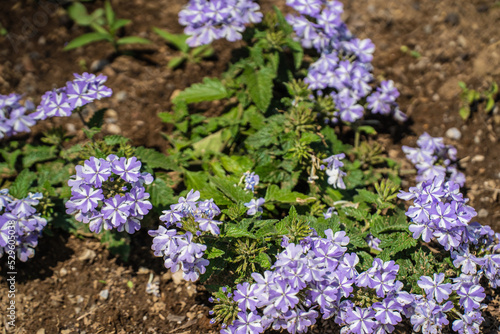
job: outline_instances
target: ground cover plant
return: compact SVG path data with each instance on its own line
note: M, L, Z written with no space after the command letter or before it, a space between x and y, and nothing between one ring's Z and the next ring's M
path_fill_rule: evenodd
M296 12L285 16L278 8L263 15L254 1L238 1L234 9L226 1L192 1L179 15L191 46L199 46L220 38L242 41L225 73L219 78L208 78L180 92L173 101L173 110L158 115L175 129L165 135L170 145L167 156L145 147L133 147L125 137L101 134L105 109L87 111L92 102L113 96L104 75L78 74L66 86L44 93L38 108L18 95L2 96L4 147L3 207L1 245L11 257L14 251L8 244L11 222L15 220L16 250L19 260L27 261L42 231L56 234L61 227L78 234L92 232L125 260L130 254L131 237L141 228L148 229L155 257L162 257L166 270L181 271L185 280L202 283L211 293L213 324L220 324L222 333L261 333L268 329L305 332L321 318L333 320L343 333L385 333L409 323L417 333L452 331L479 334L486 300L485 288L498 285L498 236L488 227L472 221L476 213L460 190L466 179L458 169L456 149L439 138L421 135L417 148L402 147L408 158L416 167L418 185L402 191L400 164L386 155L374 139L387 122L406 122L396 102L399 93L391 80L374 81L372 62L373 43L355 38L340 18L343 6L337 1L299 1L286 3ZM70 138L60 129L51 129L35 142L25 143L8 139L51 117L65 117L75 113L80 117L87 140L70 147L66 143ZM224 110L215 117L204 116L203 103L219 100ZM48 176L55 170L61 171L56 179Z

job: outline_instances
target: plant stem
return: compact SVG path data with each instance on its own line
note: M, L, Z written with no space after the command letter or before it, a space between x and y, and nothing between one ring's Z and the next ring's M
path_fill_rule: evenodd
M78 107L76 110L85 128L89 129L88 123L85 121L82 113L82 107Z
M356 150L359 147L360 135L359 127L357 126L355 126L355 131L354 146Z

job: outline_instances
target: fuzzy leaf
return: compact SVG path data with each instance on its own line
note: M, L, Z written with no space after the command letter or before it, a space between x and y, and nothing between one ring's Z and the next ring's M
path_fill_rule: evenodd
M56 157L57 147L53 146L33 146L28 144L24 147L23 152L24 155L22 159L23 167L28 168L35 164L35 163L50 160Z
M207 255L207 259L212 259L220 257L226 253L222 250L214 247L211 247L205 254Z
M237 186L234 182L229 179L225 178L220 178L210 177L210 181L226 196L235 203L240 202L244 203L248 202L252 199L253 195L240 187Z
M176 96L173 102L176 104L181 101L183 101L186 103L194 103L204 101L209 101L222 99L227 97L228 93L227 93L226 89L220 80L216 78L204 78L202 83L198 83L191 86L187 88Z
M173 189L166 184L165 181L157 177L154 182L147 187L147 191L151 194L151 202L154 207L167 205L173 202Z
M266 111L269 106L271 102L273 90L273 81L275 74L271 68L266 67L256 71L254 67L247 66L243 74L250 96L257 107L262 111Z
M151 168L160 168L166 170L170 170L179 171L180 169L178 165L174 160L173 156L167 156L153 149L146 148L140 147L135 150L135 156L143 163L147 164Z
M37 175L25 168L16 178L12 184L9 189L9 194L16 198L21 199L28 195L28 191L33 181L37 179Z

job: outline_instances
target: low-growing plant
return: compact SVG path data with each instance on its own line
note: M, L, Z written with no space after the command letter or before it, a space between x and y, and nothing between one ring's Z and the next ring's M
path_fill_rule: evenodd
M187 40L190 36L183 34L172 34L162 29L153 26L153 31L165 40L169 44L174 47L181 52L181 55L173 57L169 62L167 66L170 68L175 69L181 66L186 62L193 63L198 63L214 55L214 49L209 45L203 45L193 48L192 48L187 44Z
M168 156L149 148L131 146L126 137L101 135L104 108L86 116L86 105L112 94L104 76L84 73L60 88L46 93L37 109L18 95L0 96L0 128L4 137L18 135L45 118L80 115L88 141L70 146L63 130L52 129L38 142L28 144L11 140L1 149L2 187L0 202L4 211L0 218L0 252L4 249L8 226L16 226L16 250L23 261L30 256L43 227L87 228L126 260L130 245L130 236L145 224L152 213L159 215L161 224L150 230L154 255L163 258L166 269L181 271L186 280L201 282L211 293L213 323L221 324L221 333L261 333L270 328L303 334L320 318L333 320L344 333L391 333L404 321L411 323L415 332L438 333L452 329L460 333L480 333L487 284L495 289L500 281L499 235L471 219L477 214L459 189L465 181L456 164L456 148L444 144L444 140L423 134L417 142L418 148L402 147L408 158L416 167L418 184L407 192L400 189L399 163L387 157L382 146L372 140L383 114L404 122L405 118L396 102L399 92L389 79L376 86L371 72L374 47L370 40L358 40L341 20L342 6L338 1L299 1L287 2L298 14L283 15L279 10L261 16L258 5L251 0L225 1L192 0L180 14L191 46L206 44L218 38L244 41L221 79L209 77L179 93L173 100L173 112L160 113L161 119L176 128L165 136L171 145ZM220 109L215 117L207 117L200 109L215 100ZM149 280L147 292L159 295L158 285ZM403 201L413 201L408 209Z
M104 9L98 9L89 15L84 5L80 3L75 3L68 8L68 12L71 18L78 24L84 26L89 26L94 32L84 34L70 41L64 48L65 51L71 50L80 47L96 42L103 41L109 42L113 47L116 53L120 53L120 47L129 44L147 44L152 43L147 39L136 36L131 36L119 37L118 33L120 29L132 22L128 19L120 19L116 18L115 13L112 8L109 0L105 0Z
M498 86L496 82L493 82L488 89L482 92L479 92L473 89L468 88L464 82L459 82L459 87L463 90L460 94L461 106L459 110L459 114L464 121L468 119L472 113L477 111L481 108L484 108L484 112L487 114L493 110L498 99Z

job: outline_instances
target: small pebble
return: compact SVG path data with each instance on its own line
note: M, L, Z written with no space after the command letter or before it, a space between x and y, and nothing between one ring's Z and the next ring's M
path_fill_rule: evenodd
M183 271L179 270L172 275L173 282L178 285L186 281L184 279L183 276Z
M460 131L460 130L455 127L452 127L446 131L446 136L451 139L456 140L460 140L462 135Z
M92 250L89 249L85 249L82 254L77 258L81 261L89 260L87 261L91 262L95 259L96 255L96 252Z
M90 67L90 69L92 72L96 72L100 71L106 66L111 63L106 59L100 59L102 60L97 60L93 61Z
M109 296L109 290L105 289L107 290L102 290L99 294L99 298L102 300L107 300Z
M107 129L107 131L111 134L119 134L121 133L121 129L118 125L114 124L108 124Z
M489 214L487 210L485 209L480 209L478 213L478 217L481 218L486 218L488 215Z
M63 277L67 275L68 273L67 269L65 268L61 268L59 273L61 277Z
M478 155L474 156L471 160L473 162L481 162L485 160L485 157L482 155Z
M125 100L127 96L127 92L125 91L119 91L115 96L117 101L120 102L124 101Z
M455 26L459 24L460 22L460 18L458 14L454 12L452 12L447 15L444 21L448 24L452 26Z
M44 328L39 329L36 333L37 334L45 334L46 332Z

